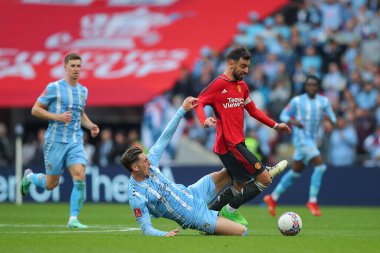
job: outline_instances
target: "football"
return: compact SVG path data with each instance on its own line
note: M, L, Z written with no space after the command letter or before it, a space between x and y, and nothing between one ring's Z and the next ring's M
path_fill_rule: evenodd
M293 212L286 212L279 217L278 222L278 228L281 233L286 236L294 236L300 233L300 232L302 228L302 222L301 218L297 213Z

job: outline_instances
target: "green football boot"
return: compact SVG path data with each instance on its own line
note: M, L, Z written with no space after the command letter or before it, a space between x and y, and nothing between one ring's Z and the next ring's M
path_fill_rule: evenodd
M88 226L80 223L78 219L74 219L68 222L68 227L71 228L79 228L81 229L88 228Z
M28 175L32 173L33 173L31 169L26 169L24 172L24 174L22 180L20 184L20 191L22 195L22 196L26 196L28 194L29 188L31 183L28 181L27 176Z
M246 219L238 212L240 211L234 211L236 212L230 213L228 212L226 206L224 206L220 212L220 216L222 216L228 219L243 225L246 226L248 225L248 223Z

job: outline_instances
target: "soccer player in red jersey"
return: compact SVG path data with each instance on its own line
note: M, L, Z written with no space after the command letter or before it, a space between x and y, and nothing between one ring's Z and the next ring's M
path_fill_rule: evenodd
M272 182L272 178L287 167L287 162L283 161L272 167L264 167L254 154L249 151L245 145L244 128L244 108L253 117L264 124L278 131L287 133L291 132L290 128L284 123L277 123L257 108L249 96L249 90L247 84L242 80L247 73L250 64L251 54L245 47L240 47L231 51L227 56L227 65L224 73L219 76L204 89L198 97L199 101L196 111L197 116L203 127L208 128L216 125L216 140L214 146L214 151L219 157L226 168L232 179L232 186L219 195L215 201L209 208L213 210L221 211L221 215L233 220L244 225L248 224L246 220L241 216L237 210L241 205L254 198L260 193ZM216 118L210 117L206 117L204 110L205 105L212 106Z

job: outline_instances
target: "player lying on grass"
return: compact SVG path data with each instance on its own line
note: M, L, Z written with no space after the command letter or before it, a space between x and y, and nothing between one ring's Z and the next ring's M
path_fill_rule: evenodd
M182 106L173 117L157 141L146 156L140 148L128 148L120 160L123 166L131 172L131 176L129 184L129 203L143 231L144 235L163 236L176 236L179 232L178 228L168 232L158 230L152 227L150 216L167 218L177 222L183 228L190 228L202 231L208 234L223 235L247 235L247 227L223 217L218 216L218 212L208 209L207 205L211 203L224 188L230 185L230 177L225 169L206 175L195 183L187 187L183 185L173 183L163 176L158 167L163 152L169 143L179 123L185 112L190 110L197 106L198 99L191 97L187 97L184 101ZM278 171L274 169L268 168L270 174L274 177Z
M211 202L223 188L229 184L230 179L225 169L205 176L194 184L187 187L172 182L165 178L158 168L162 154L169 143L178 126L179 122L186 112L194 108L197 104L198 99L191 97L187 97L184 101L159 138L146 156L141 149L135 147L127 149L120 160L123 166L132 173L129 184L129 203L143 231L144 235L159 236L176 236L179 232L179 227L169 232L155 229L152 225L150 216L167 218L176 222L184 229L189 228L198 230L209 234L222 235L247 235L247 227L223 217L219 217L217 211L208 210L207 204Z

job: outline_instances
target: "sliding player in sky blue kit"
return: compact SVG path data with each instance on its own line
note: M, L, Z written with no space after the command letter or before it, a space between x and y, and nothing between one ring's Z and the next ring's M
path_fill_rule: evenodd
M82 65L81 57L75 53L71 53L66 56L64 60L64 65L66 73L65 78L48 84L46 88L32 108L32 115L41 119L48 120L49 125L45 135L44 153L45 169L46 175L41 173L34 173L29 169L25 170L23 179L20 188L22 195L25 196L29 190L30 184L34 184L44 189L53 190L59 183L60 176L64 168L68 168L73 180L73 187L70 199L71 206L68 227L73 228L87 228L87 226L80 223L78 219L79 213L84 201L85 191L85 167L87 164L87 158L84 149L82 137L83 133L81 126L91 131L91 136L96 137L99 133L99 128L89 119L84 110L88 94L88 89L78 83L79 76Z
M325 172L326 166L321 156L317 146L317 137L318 129L325 115L334 125L336 121L336 117L327 98L318 94L320 82L318 78L314 76L308 76L304 84L306 93L298 96L294 97L280 115L280 119L285 122L290 122L293 126L293 143L295 147L295 151L293 156L294 162L292 169L287 172L276 187L272 194L264 197L269 213L274 217L277 201L282 193L289 187L290 187L295 179L300 177L301 173L305 166L310 163L315 168L311 177L311 182L309 196L309 200L307 206L313 215L320 217L321 213L317 203L317 197L321 184L323 175Z
M209 210L207 206L217 195L220 191L228 185L230 181L227 171L223 169L205 176L194 184L187 187L172 182L165 178L158 168L162 154L169 143L176 130L179 123L185 112L190 110L197 106L198 99L191 97L187 97L184 101L182 106L173 117L157 141L146 156L141 149L135 147L127 149L120 160L123 166L132 173L129 184L129 203L137 220L142 228L144 235L157 236L176 236L179 232L179 228L169 231L162 231L155 229L152 225L150 216L166 218L175 221L183 228L189 228L198 230L209 234L226 235L246 235L247 231L246 227L223 217L218 216L218 212Z

